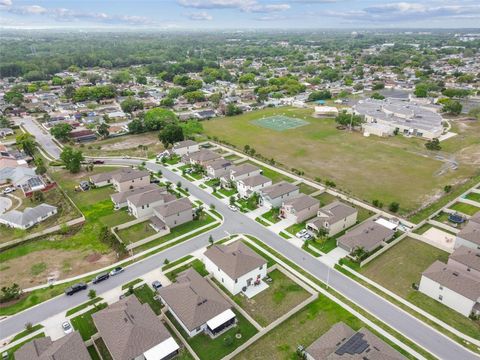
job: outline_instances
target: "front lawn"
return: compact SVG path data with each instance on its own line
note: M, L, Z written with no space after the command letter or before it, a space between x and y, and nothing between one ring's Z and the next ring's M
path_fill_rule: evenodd
M219 192L227 197L230 197L236 194L237 193L236 189L233 188L231 189L220 188L218 191Z
M260 216L274 224L280 221L281 220L279 217L279 209L277 208L273 208Z
M89 340L92 336L98 332L93 322L92 315L93 314L107 307L107 303L100 303L94 308L78 316L73 318L70 320L72 325L75 330L79 331L80 335L81 335L83 340L85 341Z
M267 289L256 295L251 299L241 294L233 296L234 301L239 305L262 326L266 326L274 321L308 298L310 294L298 284L285 275L279 270L274 270L267 274L273 280Z
M327 238L322 238L314 240L309 241L309 244L324 253L327 253L331 251L337 247L337 237L325 237Z
M473 216L475 214L479 211L480 211L480 207L477 207L470 204L459 202L457 202L450 207L451 210L457 211L467 215Z
M212 340L208 335L202 333L197 335L192 338L189 337L169 312L167 314L168 317L186 340L201 360L217 360L221 359L233 351L257 333L256 328L250 323L239 313L234 309L232 309L236 315L237 321L236 325ZM239 340L236 336L236 334L241 334Z
M163 306L159 300L155 300L154 298L156 295L154 291L146 284L143 285L134 289L134 294L142 304L147 303L148 303L156 315L159 315Z
M97 297L82 304L76 307L70 309L66 311L66 316L69 316L94 304L102 300L102 298L101 297Z
M258 208L258 205L256 199L252 198L248 198L250 199L241 199L237 200L237 202L242 210L251 211L252 211Z
M292 225L286 229L285 230L291 234L295 236L298 232L306 228L306 222L301 222L303 223L295 224Z
M201 260L197 259L196 259L192 261L171 271L166 273L167 278L173 282L175 282L178 275L183 272L191 268L195 269L200 275L204 277L208 275L208 271L206 269L204 264Z
M134 243L141 240L154 235L158 233L150 226L150 220L147 220L140 223L138 223L127 228L123 229L117 231L118 236L127 244Z

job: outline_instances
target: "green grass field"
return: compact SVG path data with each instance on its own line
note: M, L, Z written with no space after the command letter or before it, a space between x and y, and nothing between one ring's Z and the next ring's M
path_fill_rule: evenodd
M474 192L467 194L465 198L470 200L478 202L480 205L480 193L472 193Z
M134 243L141 240L154 235L158 233L150 226L150 220L147 220L140 223L136 224L124 229L118 230L117 235L127 244Z
M462 213L468 215L472 216L473 215L480 211L480 207L477 207L470 204L459 202L457 202L450 207L451 210L454 210Z
M312 109L270 108L227 118L219 118L204 122L205 133L209 136L215 136L232 144L241 150L247 144L267 158L273 158L288 169L295 168L304 171L306 176L311 178L320 177L324 182L327 178L334 181L338 188L369 202L376 199L386 204L396 201L400 203L402 214L409 213L425 203L433 200L433 196L446 185L469 178L479 171L471 164L475 159L458 155L459 169L441 176L433 176L443 164L432 156L427 158L423 140L403 137L382 138L374 136L364 137L361 133L337 130L333 119L320 119L311 117ZM254 120L280 114L308 121L309 125L280 132L263 128L250 122ZM465 146L476 146L474 134L476 129L465 130L459 129L461 135L442 142L442 148L448 152L461 153Z

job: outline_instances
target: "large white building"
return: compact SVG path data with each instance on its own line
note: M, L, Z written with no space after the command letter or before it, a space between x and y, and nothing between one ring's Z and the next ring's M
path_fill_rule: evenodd
M207 270L230 292L235 295L242 291L246 291L251 286L259 285L261 280L266 277L267 271L267 261L260 256L247 246L240 241L227 245L215 245L211 247L204 253L205 265Z
M372 99L366 99L358 102L353 108L354 113L361 115L365 117L364 131L377 135L385 136L391 134L396 130L400 134L408 136L414 136L429 139L437 138L441 136L443 132L443 120L441 115L430 109L414 103L393 99L378 100Z

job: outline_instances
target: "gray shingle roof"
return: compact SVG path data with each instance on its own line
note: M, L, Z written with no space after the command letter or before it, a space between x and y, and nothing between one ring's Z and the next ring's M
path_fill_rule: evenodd
M203 149L189 154L185 156L188 160L189 159L196 161L203 162L211 161L217 159L221 157L221 155L213 151L207 149Z
M352 249L359 247L364 247L368 252L369 248L371 250L378 245L383 241L392 237L396 232L371 220L369 220L361 224L353 229L342 236L336 241L347 246Z
M215 245L209 248L204 254L204 256L211 260L215 264L231 278L236 279L261 266L266 264L266 260L240 241L237 241L228 245Z
M302 193L297 196L293 198L286 200L284 203L285 206L291 206L294 210L298 212L313 206L319 204L319 200L316 199L308 195Z
M122 182L131 180L142 177L149 176L149 172L146 170L138 170L130 168L122 168L117 170L109 172L101 173L90 176L91 181L95 183L103 182L109 180L115 180L119 182Z
M224 168L225 169L231 166L233 166L232 165L231 161L227 160L222 157L223 158L219 158L208 163L208 167L210 167L215 170Z
M449 257L449 258L470 268L475 270L480 271L480 250L476 250L465 246L461 246L455 250Z
M375 335L365 328L363 328L356 332L342 322L332 326L329 330L306 349L307 353L315 360L335 360L339 359L360 360L402 360L406 358Z
M231 168L231 173L236 177L253 172L260 170L260 168L254 165L247 163L245 164L243 164L236 166L232 169Z
M50 337L47 337L35 339L27 343L17 350L14 355L16 360L85 360L91 360L89 353L79 333L75 331L53 342Z
M171 335L158 317L157 317L148 304L141 304L136 296L132 295L117 302L111 305L107 308L92 315L93 320L98 331L114 360L131 360L141 355L148 350L168 339Z
M176 198L175 196L167 192L165 188L158 188L146 192L142 192L128 197L127 200L135 206L141 206L154 203L155 202L163 200L166 203L175 200Z
M480 245L480 212L477 212L468 222L463 229L461 229L457 236L461 238ZM477 219L479 219L478 223Z
M244 185L250 187L254 187L259 185L264 184L271 182L271 179L260 174L258 175L250 176L240 181L244 184Z
M318 228L323 226L327 221L330 224L334 224L357 212L358 210L342 202L338 201L335 201L319 209L317 217L308 222L314 224Z
M48 213L57 209L55 206L48 205L43 203L33 208L27 208L22 212L17 210L13 210L0 215L0 219L1 219L20 226L25 226L29 224L33 221L37 221L37 218L46 216Z
M192 209L192 204L188 198L180 198L180 199L168 202L159 206L154 209L156 213L157 213L163 217L167 217L187 210Z
M137 194L143 193L148 191L157 189L159 187L158 186L154 184L150 184L145 186L131 189L121 192L116 193L111 195L111 198L114 203L124 203L130 195L131 196Z
M11 180L14 185L20 185L22 180L26 181L30 178L37 177L34 169L25 167L6 167L1 169L0 170L0 180L2 181Z
M199 327L216 316L231 308L230 303L210 284L193 269L190 269L179 275L176 282L166 287L160 289L158 292L161 297L168 305L186 327L191 331Z
M265 196L269 197L270 199L274 199L280 197L280 196L288 194L299 189L299 187L285 181L280 182L272 185L261 190L262 194Z
M453 267L436 260L427 270L424 271L422 275L457 293L462 295L467 298L476 301L480 298L480 279L474 276L470 273Z
M197 145L198 143L192 140L184 140L186 141L181 141L174 144L173 149L179 149L191 146Z

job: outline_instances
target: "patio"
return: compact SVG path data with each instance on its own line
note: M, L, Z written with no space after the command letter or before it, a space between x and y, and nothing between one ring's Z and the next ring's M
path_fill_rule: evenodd
M262 280L259 281L261 282L257 285L252 285L248 287L247 287L246 291L243 292L244 295L250 299L254 297L256 295L267 289L269 287L267 283Z

